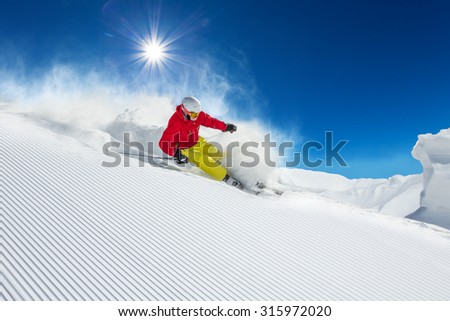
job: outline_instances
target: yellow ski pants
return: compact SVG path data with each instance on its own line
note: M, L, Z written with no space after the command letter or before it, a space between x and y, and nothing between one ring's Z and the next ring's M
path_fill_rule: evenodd
M220 181L224 179L227 173L226 169L217 161L223 160L223 154L213 145L207 142L203 137L199 137L198 142L193 146L189 148L180 150L182 154L188 157L189 161L194 164L205 172L214 179Z

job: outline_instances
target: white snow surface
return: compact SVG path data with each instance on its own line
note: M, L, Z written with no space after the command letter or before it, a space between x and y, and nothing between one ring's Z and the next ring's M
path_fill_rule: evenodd
M375 197L391 209L399 206L394 198L380 195L391 186L396 186L398 198L407 199L413 194L408 191L422 179L418 176L396 177L386 180L347 180L341 177L298 170L282 170L279 184L289 190L281 196L255 196L198 175L147 165L140 167L137 159L130 159L131 166L108 168L100 166L107 158L97 149L21 115L0 113L0 178L1 194L2 290L0 300L450 300L450 232L436 226L381 214L376 205L366 209L331 198L357 197L352 191L374 204L378 202L369 196L371 192L380 193ZM327 175L329 188L317 181L315 175ZM296 175L304 180L300 185L296 180Z
M420 135L412 153L415 158L420 161L424 169L423 176L423 189L420 200L420 208L408 217L422 221L442 226L450 230L450 200L449 196L450 186L450 129L441 130L438 134L428 134Z

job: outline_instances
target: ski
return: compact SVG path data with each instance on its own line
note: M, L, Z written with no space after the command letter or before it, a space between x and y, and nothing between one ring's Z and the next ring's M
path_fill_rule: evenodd
M268 192L268 191L279 196L280 196L285 192L278 189L271 187L266 186L263 182L259 182L259 180L256 184L256 187L261 190Z
M149 164L156 167L160 167L165 169L183 171L190 171L183 167L185 166L180 166L175 163L173 157L163 157L144 154L126 153L120 153L127 157L135 158L141 161ZM244 192L257 196L281 196L283 193L283 191L267 186L263 183L259 181L252 187L245 187L240 181L234 180L239 183L239 186L228 185L235 187Z
M257 182L254 186L250 188L248 187L243 187L241 190L245 192L253 195L262 196L280 196L285 192L271 187L267 187L266 185L261 182Z
M121 154L127 157L134 158L145 164L146 163L154 167L159 167L165 169L172 170L176 170L184 172L188 171L192 166L187 164L179 165L175 162L173 157L163 157L144 154L127 153L119 152Z

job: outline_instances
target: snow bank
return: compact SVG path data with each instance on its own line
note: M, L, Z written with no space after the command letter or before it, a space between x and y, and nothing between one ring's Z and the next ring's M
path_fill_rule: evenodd
M396 175L387 179L349 179L340 175L301 169L278 169L279 183L289 189L312 192L343 202L357 205L366 208L374 209L386 214L399 217L404 217L419 208L420 193L422 184L422 179L421 175L414 175L406 176Z
M418 140L412 152L413 157L420 161L423 167L423 188L420 199L420 208L408 217L414 219L439 225L450 229L450 199L448 194L450 189L450 129L445 129L434 135L430 134L419 135Z

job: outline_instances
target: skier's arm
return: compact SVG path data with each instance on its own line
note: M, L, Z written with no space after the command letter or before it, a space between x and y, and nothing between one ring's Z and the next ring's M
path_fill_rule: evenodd
M221 130L222 131L226 131L227 127L227 124L217 119L212 117L206 113L203 112L204 116L201 125L203 126Z

